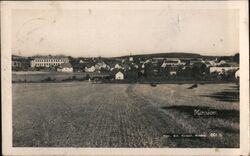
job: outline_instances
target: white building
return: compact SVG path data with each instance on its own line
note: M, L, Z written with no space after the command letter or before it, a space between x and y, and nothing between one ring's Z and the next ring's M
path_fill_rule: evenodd
M170 75L172 76L177 74L177 72L175 71L170 71Z
M62 72L73 72L73 68L71 64L69 63L65 63L61 65L62 67Z
M119 71L119 72L115 74L115 79L118 80L123 80L124 78L124 74L123 73Z
M217 66L217 63L216 62L212 60L213 61L207 61L209 62L211 66Z
M235 78L238 79L240 78L240 70L238 69L235 73Z
M221 73L229 71L235 71L239 69L239 67L210 67L210 73L217 72L217 73Z
M57 71L71 73L69 72L73 72L73 68L71 64L69 63L63 63L58 69L57 67Z
M202 63L205 63L207 67L210 66L218 66L223 65L227 63L226 61L222 60L219 62L212 60L210 61L202 61Z
M136 64L133 64L133 66L137 69L140 67Z
M163 64L160 66L164 68L167 66L174 66L185 65L186 63L181 61L180 59L166 59L168 60L164 60Z
M106 63L102 62L98 63L95 65L95 70L105 69L109 69L109 67Z
M89 67L85 67L85 72L94 72L95 70L95 66L90 66L92 67L87 68Z
M121 65L117 64L116 64L114 68L119 69L123 68L122 67Z
M133 62L133 57L131 55L129 58L130 63L131 62Z
M66 57L49 56L40 56L42 57L37 57L33 59L30 63L31 67L46 67L59 66L63 64L64 63L69 63L69 59Z

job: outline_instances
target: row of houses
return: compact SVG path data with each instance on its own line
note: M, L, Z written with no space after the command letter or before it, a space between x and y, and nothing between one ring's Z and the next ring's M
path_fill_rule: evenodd
M118 80L123 80L124 78L124 73L120 71L118 71L115 75L115 79ZM240 71L239 68L234 70L236 71L235 72L234 77L237 79L239 79L240 75ZM173 75L171 76L176 75L176 71L170 71L170 75Z
M158 59L160 58L156 59L148 59L136 64L136 63L133 62L133 59L129 59L129 61L127 64L125 60L120 60L120 63L118 63L112 66L108 65L103 62L99 66L97 62L97 64L90 67L85 67L85 72L93 72L98 71L102 68L107 70L112 71L115 69L119 69L117 79L123 78L125 76L120 76L125 73L126 70L136 69L140 69L140 70L143 74L146 64L150 63L154 65L156 67L160 65L160 68L164 68L171 67L169 73L171 75L177 75L177 71L181 66L183 70L187 67L193 66L194 64L199 63L203 64L209 69L209 73L212 73L223 74L227 72L234 72L239 71L239 64L235 62L231 62L224 60L222 60L218 61L217 59L213 60L196 59L192 59L168 58ZM156 71L157 73L157 70L153 70Z
M109 72L116 71L118 75L116 79L123 79L125 75L121 76L127 71L134 70L140 70L143 74L146 64L152 64L155 69L154 70L156 73L159 69L159 68L163 69L171 67L169 71L170 75L177 75L177 70L180 66L183 70L187 67L192 66L197 63L202 63L208 68L210 73L224 73L230 71L237 71L239 68L239 64L235 62L224 60L213 59L195 58L166 58L162 57L143 59L138 59L136 60L131 56L126 59L122 58L117 58L104 60L100 58L91 58L79 59L75 62L83 72L99 72L103 71ZM64 56L52 56L41 56L33 57L30 61L30 68L53 68L60 72L73 72L75 67L69 62L71 62L69 58ZM20 62L15 58L12 62L12 67L18 67L22 66Z

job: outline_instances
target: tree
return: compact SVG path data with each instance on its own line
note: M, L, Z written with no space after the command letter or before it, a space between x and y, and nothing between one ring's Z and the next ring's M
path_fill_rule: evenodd
M205 64L201 63L195 63L194 65L193 63L192 70L192 76L196 79L200 79L206 74L207 70L207 68Z
M233 61L239 63L239 53L236 53L233 57Z
M90 79L90 75L88 73L86 76L86 80L89 80Z
M146 64L145 65L145 77L148 79L152 79L154 74L153 64L150 62Z

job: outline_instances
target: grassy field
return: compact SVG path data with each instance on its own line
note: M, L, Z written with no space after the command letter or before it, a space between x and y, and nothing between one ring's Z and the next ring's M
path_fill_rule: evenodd
M74 77L77 79L87 80L86 79L86 77L87 73L90 77L101 76L105 76L108 74L101 74L93 72L94 73L78 72L69 73L57 72L47 72L31 71L33 72L30 71L26 72L12 72L12 81L15 82L24 82L22 81L29 82L42 82L48 78L49 77L55 80L55 82L59 82Z
M214 84L198 85L198 88L190 89L186 89L191 85L165 84L157 85L157 87L152 87L148 84L93 84L86 82L72 82L70 83L25 83L13 84L13 146L18 147L217 147L234 148L239 147L239 92L236 84ZM191 138L183 136L179 137L172 137L173 133L179 136L185 134L202 135L206 137L195 137ZM211 111L216 113L211 115L198 115L193 112L196 111Z

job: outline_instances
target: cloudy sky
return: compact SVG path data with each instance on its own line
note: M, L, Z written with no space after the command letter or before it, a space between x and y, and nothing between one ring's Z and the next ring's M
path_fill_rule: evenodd
M113 8L107 9L93 8L73 10L68 10L64 9L58 10L37 10L33 9L25 10L12 10L12 48L13 54L28 56L39 54L44 55L52 54L53 55L60 54L89 57L90 56L116 56L134 54L156 53L171 52L190 52L199 53L205 55L233 55L239 51L239 43L238 10L184 10L168 9L167 7L162 9L121 9Z

